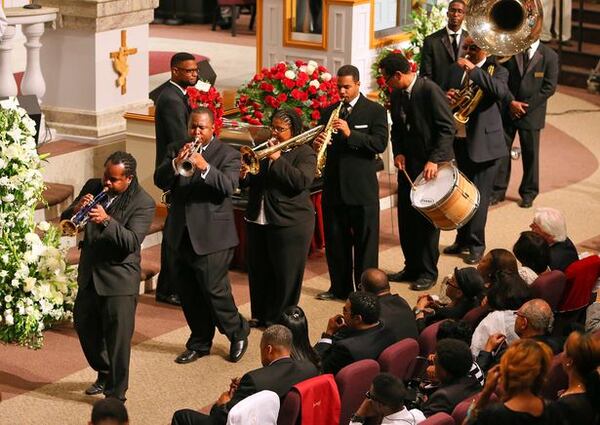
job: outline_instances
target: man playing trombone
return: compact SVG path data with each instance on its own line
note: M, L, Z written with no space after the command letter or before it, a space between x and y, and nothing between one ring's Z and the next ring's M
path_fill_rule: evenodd
M233 256L234 247L238 244L231 197L238 185L240 165L240 155L235 149L220 142L214 135L214 117L210 109L198 108L191 112L188 125L189 136L196 139L180 148L177 144L171 144L163 161L154 174L154 183L162 189L171 191L171 205L165 228L168 243L171 271L176 280L183 309L191 334L186 344L186 350L174 360L178 363L189 363L209 354L216 326L231 341L229 357L232 362L240 360L247 348L248 324L238 311L232 295L228 274L228 268Z
M73 222L88 223L84 229L84 238L80 244L81 255L78 267L78 291L74 308L74 324L85 356L89 364L98 374L97 380L84 392L89 395L103 394L125 401L128 382L131 341L134 330L135 314L140 281L140 247L154 217L155 203L139 184L136 174L136 160L127 152L115 152L106 159L103 179L89 179L71 205L62 213L61 218ZM95 204L81 221L71 218L91 204Z

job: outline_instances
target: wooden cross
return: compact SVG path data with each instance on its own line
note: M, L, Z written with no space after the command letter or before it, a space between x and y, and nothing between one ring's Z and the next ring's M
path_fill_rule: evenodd
M121 87L121 93L123 96L126 92L127 77L129 70L129 66L127 60L129 55L133 55L137 53L137 48L127 48L127 35L126 30L121 30L121 44L118 51L112 52L109 54L113 62L113 67L119 76L116 82L117 87Z

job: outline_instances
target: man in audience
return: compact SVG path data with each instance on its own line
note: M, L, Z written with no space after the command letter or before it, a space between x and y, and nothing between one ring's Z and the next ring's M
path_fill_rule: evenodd
M420 75L429 78L435 82L440 86L445 86L449 73L450 66L461 56L462 45L466 37L468 37L468 32L461 27L466 14L466 3L462 0L453 0L449 3L447 14L448 22L446 27L425 37L421 51L421 58Z
M229 411L239 402L249 396L264 390L274 391L279 397L283 397L293 386L300 382L318 375L318 371L314 364L307 360L295 360L291 359L292 334L289 329L281 325L272 325L264 331L260 344L261 363L263 367L246 373L241 379L234 378L229 389L222 394L212 407L209 415L188 409L179 410L174 413L171 425L199 425L203 424L218 425L226 424Z
M456 63L450 67L447 85L443 88L448 89L447 96L452 101L457 101L461 89L469 83L482 93L481 100L469 116L469 120L463 124L457 123L457 131L454 143L454 150L458 167L477 188L480 194L480 204L473 216L468 222L457 230L457 235L454 243L443 250L444 254L460 254L468 252L464 260L467 264L477 264L481 259L486 248L485 231L489 202L498 168L499 160L508 154L502 131L502 118L499 104L508 95L508 72L496 62L495 58L475 44L475 40L470 36L465 39L463 47L466 56L458 59Z
M481 390L481 386L478 381L469 375L473 360L471 354L469 347L466 342L453 339L443 339L437 343L434 361L435 373L441 384L439 388L433 393L421 407L424 414L428 417L439 412L443 412L451 414L457 404Z
M364 271L361 277L361 289L378 297L380 306L380 319L387 328L394 333L396 341L399 341L405 338L417 338L418 334L415 316L406 300L398 295L390 293L390 285L386 273L379 269L371 268Z
M569 265L578 260L578 254L575 246L571 240L567 237L566 221L564 216L560 211L553 208L537 208L535 212L533 221L530 228L544 238L550 246L550 260L549 265L550 269L555 270L565 271Z
M504 101L506 105L503 112L503 123L505 140L509 151L512 147L517 131L519 136L523 166L523 175L519 189L521 199L519 206L523 208L530 208L539 192L539 151L540 133L545 125L546 108L548 99L554 94L558 82L559 66L557 53L537 40L528 49L521 53L513 55L503 66L509 71L509 91ZM500 165L494 183L494 191L490 201L492 205L504 200L506 190L510 179L511 167L511 158L508 152L500 161ZM545 15L544 25L550 16Z
M359 408L351 418L350 425L358 425L366 422L368 418L382 418L381 425L403 425L407 424L416 425L426 419L422 412L417 409L408 410L404 405L404 401L407 397L407 391L402 381L393 375L386 373L381 373L375 377L370 388Z
M380 309L378 297L372 294L360 291L351 293L343 308L343 314L335 315L329 319L326 332L315 346L315 349L322 359L323 372L336 374L339 370L353 362L364 359L376 359L383 350L395 342L394 334L379 321Z
M541 299L534 299L525 303L515 313L516 318L514 326L514 330L520 339L529 338L546 343L552 350L554 354L561 353L563 346L561 341L554 337L550 336L552 326L554 318L552 310L548 303ZM497 363L507 347L506 338L503 334L498 333L490 335L484 349L480 351L477 357L477 362L484 371L489 370L493 365Z
M91 415L91 419L88 423L88 425L128 425L128 413L124 403L120 400L113 398L107 398L98 401L94 404Z

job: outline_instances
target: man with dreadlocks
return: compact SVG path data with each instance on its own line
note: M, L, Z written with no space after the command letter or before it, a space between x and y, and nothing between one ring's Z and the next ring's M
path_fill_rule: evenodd
M81 253L78 270L78 291L74 308L74 324L85 356L89 364L98 374L97 380L84 392L89 395L104 394L124 401L128 383L131 341L134 330L135 315L140 278L140 247L153 219L155 207L154 200L140 187L136 174L136 160L128 153L119 151L110 155L105 162L104 177L87 180L78 196L67 210L62 213L61 219L69 219L105 188L108 194L107 201L96 205L89 213L89 220L84 230L84 237L80 245Z
M189 363L209 354L216 327L230 339L229 359L233 362L240 361L248 345L249 324L239 313L232 295L227 271L233 256L234 247L238 244L231 196L239 184L240 162L240 153L230 146L222 143L214 135L215 127L213 114L210 109L202 107L192 111L188 123L189 137L201 141L197 150L191 150L195 143L188 143L182 147L176 143L169 145L166 156L154 174L154 184L162 189L171 191L171 205L165 228L169 252L170 267L176 280L184 314L191 332L186 344L186 350L174 360L181 364ZM179 174L181 163L187 159L194 163L194 174L188 177Z

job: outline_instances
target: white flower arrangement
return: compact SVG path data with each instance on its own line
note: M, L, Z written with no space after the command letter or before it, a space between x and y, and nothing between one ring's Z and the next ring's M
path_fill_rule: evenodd
M40 348L43 341L42 331L56 322L71 318L77 288L74 269L66 265L63 252L58 249L60 238L59 230L45 221L36 226L34 220L35 206L42 197L44 186L40 169L43 158L38 155L34 138L35 124L20 107L11 101L2 101L0 105L0 180L0 265L0 341L14 342L34 348ZM42 235L36 234L36 228Z
M410 44L408 50L411 50L413 54L413 60L418 64L420 64L420 55L425 37L442 28L446 25L446 13L448 4L443 1L432 6L430 11L428 12L426 8L421 6L412 12L411 15L412 23L409 28L411 35Z

